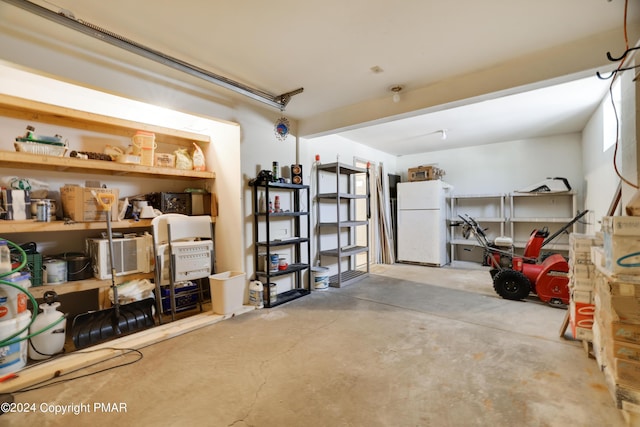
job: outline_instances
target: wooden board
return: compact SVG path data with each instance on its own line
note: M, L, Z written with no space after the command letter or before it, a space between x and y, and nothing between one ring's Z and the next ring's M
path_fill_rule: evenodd
M243 306L243 308L234 314L224 315L218 315L211 312L203 313L170 323L142 331L87 348L85 352L81 350L70 353L56 359L25 368L16 373L16 377L0 383L0 393L11 393L29 386L64 375L76 370L126 353L131 349L140 349L152 344L179 336L194 330L211 325L234 316L255 310L254 306Z

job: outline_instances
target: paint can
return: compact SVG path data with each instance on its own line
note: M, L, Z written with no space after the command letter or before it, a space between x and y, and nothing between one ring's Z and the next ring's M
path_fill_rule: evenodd
M49 222L51 219L50 215L51 209L50 200L39 200L36 204L36 221L41 222Z
M277 285L274 283L269 283L268 287L269 297L269 302L271 306L277 302Z
M313 289L320 291L328 289L329 285L329 268L320 266L316 266L311 268L313 276Z
M279 255L277 254L270 254L268 258L269 258L269 262L267 264L268 268L268 272L273 272L278 271L279 263Z
M44 273L44 283L48 285L55 285L65 283L67 280L67 262L63 259L50 258L43 261Z

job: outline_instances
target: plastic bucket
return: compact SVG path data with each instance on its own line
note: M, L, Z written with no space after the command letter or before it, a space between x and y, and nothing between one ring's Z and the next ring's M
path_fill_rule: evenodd
M26 294L11 286L0 284L0 321L11 319L14 319L22 313L27 312L27 302L28 298ZM31 286L30 275L29 273L23 273L14 277L5 277L1 279L7 281L26 289Z
M324 290L328 289L329 285L329 268L325 267L318 266L310 268L313 274L313 290Z
M67 280L67 261L63 259L56 259L52 258L44 261L44 266L45 278L44 282L48 285L53 285L65 283Z
M26 365L27 360L28 340L24 340L7 345L0 345L0 375L4 375L15 372L19 370ZM30 311L25 311L16 318L0 321L0 341L2 341L29 325L31 319L31 315ZM21 338L26 338L28 334L28 329L27 329L18 337L11 339L11 341Z

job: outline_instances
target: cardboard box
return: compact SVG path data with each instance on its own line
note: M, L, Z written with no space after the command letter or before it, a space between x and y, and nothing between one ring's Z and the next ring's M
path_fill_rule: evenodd
M422 166L414 168L408 168L408 178L409 182L432 180L434 179L434 172L432 166Z
M584 328L577 325L574 321L570 321L570 325L572 333L572 335L575 339L592 342L593 340L593 333L591 328Z
M570 233L569 238L569 243L572 249L577 252L583 251L584 252L589 252L591 246L594 246L596 240L595 235L590 235L578 233Z
M614 364L614 375L619 384L629 386L634 388L638 388L640 381L640 363L631 360L623 359L616 358Z
M595 310L595 305L588 303L577 302L574 300L570 300L569 308L570 312L570 319L572 323L576 327L590 330L593 326ZM574 337L577 338L575 335L574 333Z
M594 279L586 278L580 278L571 276L569 286L571 289L589 291L594 290L595 286Z
M599 267L604 267L605 265L604 248L601 246L595 246L591 248L591 261L594 266Z
M115 200L111 207L111 215L112 221L116 221L118 216L118 204L119 190L111 188L95 188L66 185L60 189L63 213L65 218L69 218L74 221L78 222L107 221L107 216L106 211L101 207L92 192L101 193L109 193L115 195Z
M431 180L439 179L445 174L443 170L434 166L418 166L420 167L412 168L408 168L408 181L411 182Z
M631 236L640 237L640 216L606 216L602 218L602 231L604 232L605 240L607 235L624 236Z
M639 362L640 362L640 344L634 344L616 340L613 340L613 357L617 358Z
M629 297L640 298L640 284L615 281L608 282L610 289L610 291L613 296L622 296Z
M621 341L636 344L640 344L640 312L636 311L640 308L640 303L636 298L624 297L611 297L610 309L607 309L606 304L601 301L601 292L597 292L595 297L595 301L598 308L596 316L603 325L602 335L606 338L607 334L614 341Z
M595 266L590 263L584 263L582 264L576 264L572 265L570 270L570 274L572 278L581 279L592 279L595 275Z
M604 245L605 261L605 268L614 274L620 274L631 275L640 274L640 235L622 235L605 233Z
M571 293L571 299L577 303L590 304L594 304L594 296L592 291L578 290L572 290Z

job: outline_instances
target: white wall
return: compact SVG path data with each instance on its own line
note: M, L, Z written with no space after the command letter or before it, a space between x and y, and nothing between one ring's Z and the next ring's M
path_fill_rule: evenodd
M496 143L482 146L455 149L398 157L397 168L405 182L408 168L424 165L436 164L447 173L442 179L454 187L454 194L474 194L509 193L539 182L548 177L564 177L568 179L572 187L580 195L583 191L583 180L581 144L580 133L575 133L541 138Z
M216 189L220 195L219 216L229 220L220 222L216 229L219 254L219 270L244 270L250 278L254 272L253 247L253 221L251 192L247 182L262 169L271 169L272 161L278 161L286 173L288 165L302 163L306 183L310 183L311 172L315 153L321 153L323 160L333 161L340 152L342 162L352 164L354 156L375 161L383 160L391 172L395 170L395 158L346 140L333 142L330 136L320 141L296 141L296 121L291 122L291 135L283 141L277 139L274 128L275 122L284 114L273 109L256 107L252 104L236 104L214 99L207 94L202 94L183 84L178 85L163 76L153 76L146 72L138 73L128 73L125 67L103 66L83 60L65 50L48 50L28 40L15 38L10 34L0 32L0 44L3 57L13 60L1 63L0 73L10 67L58 79L70 83L133 99L166 107L176 111L217 119L233 121L240 124L240 147L216 146L216 135L211 139L221 157L215 159ZM46 86L33 89L47 93L49 102L55 103L55 97L65 97L59 92L50 92ZM126 185L126 179L119 184Z
M602 216L606 215L618 186L619 179L614 172L613 163L614 146L610 147L607 151L603 152L603 112L604 104L611 102L608 94L594 113L585 127L582 134L582 140L584 180L584 207L593 213L589 215L590 221L584 232L593 233L600 230Z

